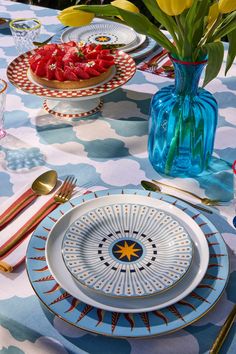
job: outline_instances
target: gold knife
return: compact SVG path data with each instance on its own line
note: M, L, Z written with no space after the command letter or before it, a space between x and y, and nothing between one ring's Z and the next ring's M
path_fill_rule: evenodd
M211 354L215 354L219 353L221 347L229 332L231 327L232 327L234 320L236 317L236 303L228 316L220 331L215 340L209 352Z
M180 200L184 202L197 209L210 214L214 213L210 210L201 206L194 204L186 200L164 192L162 192L160 187L154 183L152 182L143 180L142 182L141 180L141 184L143 188L150 191L157 192L164 194L168 196L175 197L175 198Z

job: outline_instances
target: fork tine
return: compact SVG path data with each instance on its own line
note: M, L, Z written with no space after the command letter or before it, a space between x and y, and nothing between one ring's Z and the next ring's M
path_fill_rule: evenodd
M63 191L67 189L68 185L69 184L72 177L71 176L67 176L62 185L59 191L59 192L63 192L61 193L65 192Z
M65 187L65 186L68 182L68 181L70 178L70 176L67 176L65 180L64 180L62 185L60 189L60 190Z
M60 195L62 198L66 198L70 197L76 185L77 178L76 180L72 175L71 178L70 176L65 184L65 186L61 192Z
M60 188L57 193L57 195L62 196L63 196L63 195L67 188L68 183L70 179L70 176L67 176Z

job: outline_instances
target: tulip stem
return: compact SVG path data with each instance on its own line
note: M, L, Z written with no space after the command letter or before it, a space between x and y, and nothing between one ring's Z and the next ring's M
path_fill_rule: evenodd
M179 16L175 16L175 19L179 29L179 33L181 38L181 42L183 43L185 38L184 29L179 18ZM184 53L181 53L181 51L178 47L178 49L180 56L183 56ZM182 46L183 48L185 47L183 46Z

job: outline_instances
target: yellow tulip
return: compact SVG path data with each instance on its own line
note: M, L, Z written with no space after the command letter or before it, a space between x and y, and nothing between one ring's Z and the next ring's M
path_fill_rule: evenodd
M186 8L190 8L192 5L193 4L193 0L186 0L185 2L186 4Z
M236 0L219 0L219 9L220 13L224 14L229 13L236 10Z
M58 16L58 18L63 25L68 26L77 27L84 26L90 24L93 19L95 15L92 13L85 12L80 10L73 10L73 6L72 5L70 12L68 7L67 9L66 9L61 12Z
M207 28L209 28L214 24L217 19L219 15L219 6L218 2L217 2L212 5L211 6L209 10L208 17L208 23Z
M111 2L111 6L112 5L114 6L122 9L125 10L136 13L139 13L140 12L138 8L132 3L130 1L124 0L115 0Z
M170 16L176 16L182 13L185 9L190 8L193 2L193 0L156 0L161 10Z
M60 14L61 15L65 14L66 13L71 12L75 9L75 5L68 7L61 11Z

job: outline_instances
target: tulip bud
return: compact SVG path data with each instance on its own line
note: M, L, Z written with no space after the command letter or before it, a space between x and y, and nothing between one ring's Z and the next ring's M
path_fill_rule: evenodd
M193 0L156 0L161 10L170 16L176 16L182 13L185 9L190 8L193 2Z
M236 0L219 0L219 9L220 13L224 14L232 12L236 10Z
M90 13L74 9L71 9L71 7L68 9L66 9L61 12L58 16L58 18L63 25L68 26L77 27L82 26L89 25L93 19L95 15L92 13Z
M134 4L127 0L115 0L111 2L111 6L112 5L116 7L120 8L124 10L136 13L137 13L141 12L139 10Z

